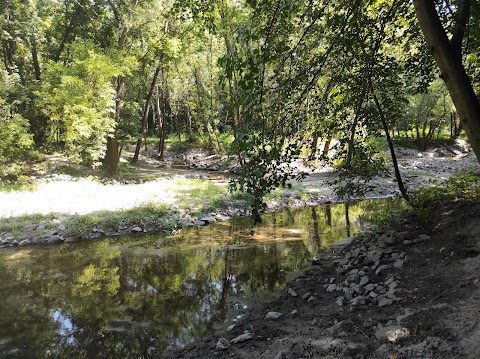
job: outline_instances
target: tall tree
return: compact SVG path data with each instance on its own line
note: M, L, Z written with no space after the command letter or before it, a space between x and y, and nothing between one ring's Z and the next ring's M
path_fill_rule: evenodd
M473 88L471 80L467 74L463 61L463 45L468 23L471 17L472 2L468 0L460 0L454 4L442 3L443 7L437 8L434 0L414 0L413 2L419 24L424 35L427 45L435 60L459 115L468 138L476 157L480 162L480 102ZM454 13L453 19L454 25L450 31L450 38L448 37L447 30L439 17L446 12Z

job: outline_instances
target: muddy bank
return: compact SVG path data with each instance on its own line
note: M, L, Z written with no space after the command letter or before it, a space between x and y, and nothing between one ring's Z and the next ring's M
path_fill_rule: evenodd
M454 203L435 211L428 222L421 223L415 218L400 219L396 228L363 235L353 241L341 250L335 249L319 257L311 269L291 283L278 299L258 307L239 323L231 327L229 331L201 340L182 350L171 354L170 358L331 358L477 358L480 353L480 336L478 302L480 291L478 271L480 267L480 231L478 224L479 203Z

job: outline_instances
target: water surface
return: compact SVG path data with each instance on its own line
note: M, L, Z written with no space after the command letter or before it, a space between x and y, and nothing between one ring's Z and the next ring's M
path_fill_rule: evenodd
M309 259L335 242L364 228L371 216L397 204L391 200L371 200L349 205L345 204L286 211L264 215L263 222L251 236L249 220L240 219L183 231L173 236L152 235L141 237L109 238L102 240L49 247L25 247L0 251L0 357L25 358L117 358L162 357L166 350L182 347L193 340L223 328L240 318L256 303L270 299L293 278L309 266Z

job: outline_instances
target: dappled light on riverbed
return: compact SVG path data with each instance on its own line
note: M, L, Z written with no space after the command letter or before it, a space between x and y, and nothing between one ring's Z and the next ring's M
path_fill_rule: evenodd
M387 208L399 205L396 200L376 200L347 205L343 204L286 211L265 215L260 226L251 228L249 219L240 219L200 228L193 228L172 236L151 235L142 237L117 238L47 247L33 247L0 251L0 292L2 296L0 307L0 357L25 358L74 358L112 357L119 358L162 357L166 350L184 346L194 339L221 329L242 317L256 303L270 299L293 278L309 265L309 259L338 240L352 235L366 225L369 218Z

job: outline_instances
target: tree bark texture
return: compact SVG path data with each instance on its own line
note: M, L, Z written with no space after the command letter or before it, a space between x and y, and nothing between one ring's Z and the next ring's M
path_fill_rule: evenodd
M478 161L480 161L480 102L474 91L471 81L467 74L462 62L461 46L458 45L461 41L469 15L469 0L464 0L460 2L457 13L455 32L450 41L443 27L433 0L413 0L418 21L423 33L429 49L434 58L449 92L467 136Z

